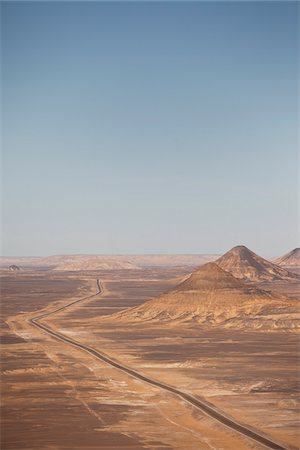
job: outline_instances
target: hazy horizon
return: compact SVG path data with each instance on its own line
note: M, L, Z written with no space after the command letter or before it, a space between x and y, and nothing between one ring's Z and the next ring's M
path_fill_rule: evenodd
M292 2L271 2L120 2L2 2L3 179L2 252L4 256L42 256L60 254L176 254L224 253L237 244L243 244L262 256L280 256L299 246L297 214L298 196L298 100L299 4Z
M229 248L222 253L220 252L213 253L211 252L206 253L202 252L194 253L141 253L58 253L54 254L26 255L0 255L0 258L9 258L13 259L22 258L38 258L57 257L64 256L68 257L77 256L89 256L92 258L97 256L104 257L116 257L120 256L125 257L135 256L139 257L148 256L188 256L215 255L220 256L226 253L233 248ZM287 250L284 254L259 254L261 256L267 259L271 259L279 257L284 255L297 248ZM258 254L256 251L251 248L247 247L252 251Z

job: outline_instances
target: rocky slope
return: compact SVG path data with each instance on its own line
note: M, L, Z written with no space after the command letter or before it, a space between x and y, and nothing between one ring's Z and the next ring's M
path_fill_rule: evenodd
M295 249L279 258L278 258L273 262L280 266L287 267L292 267L290 268L299 267L300 269L300 248L295 248Z
M145 321L178 323L179 322L192 322L201 324L205 326L220 326L247 329L257 328L267 330L280 329L288 331L300 328L300 302L252 287L237 279L214 263L208 263L201 267L174 289L165 294L142 305L111 316L109 320L126 321Z
M297 274L292 273L281 267L259 256L244 246L236 246L215 261L218 266L224 270L229 272L236 278L245 280L254 281L290 280L299 278Z

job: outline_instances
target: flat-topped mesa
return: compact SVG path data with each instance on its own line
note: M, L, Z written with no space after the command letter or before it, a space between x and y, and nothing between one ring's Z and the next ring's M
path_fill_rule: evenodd
M279 266L266 260L242 245L240 245L233 248L215 261L217 265L226 271L230 272L233 276L239 279L253 281L262 281L283 280L299 279L298 275L294 274Z
M281 257L278 258L273 262L280 266L285 267L300 267L300 248L295 248L295 249Z

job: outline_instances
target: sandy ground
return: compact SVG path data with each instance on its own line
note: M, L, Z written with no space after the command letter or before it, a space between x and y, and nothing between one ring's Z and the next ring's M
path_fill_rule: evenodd
M54 328L82 342L92 345L154 377L168 382L207 399L239 420L295 448L299 445L297 419L299 403L297 395L299 376L298 341L295 335L210 331L190 327L184 329L118 325L108 326L101 318L121 309L140 304L176 285L191 269L152 269L140 271L93 272L76 274L32 271L20 274L4 274L2 281L3 290L2 295L3 350L2 355L2 449L143 449L258 449L263 448L188 406L171 395L132 378L80 351L50 338L28 324L27 319L40 309L49 310L74 298L87 295L95 289L95 278L100 277L105 287L105 294L71 308L66 312L57 314L46 321Z

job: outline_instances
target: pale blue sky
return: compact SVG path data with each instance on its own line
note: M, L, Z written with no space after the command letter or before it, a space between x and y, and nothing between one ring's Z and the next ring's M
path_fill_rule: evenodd
M165 3L43 2L2 2L3 76L3 168L4 180L3 213L3 255L40 255L64 253L220 253L241 242L263 255L278 255L297 246L297 101L298 3L285 2L169 2Z

